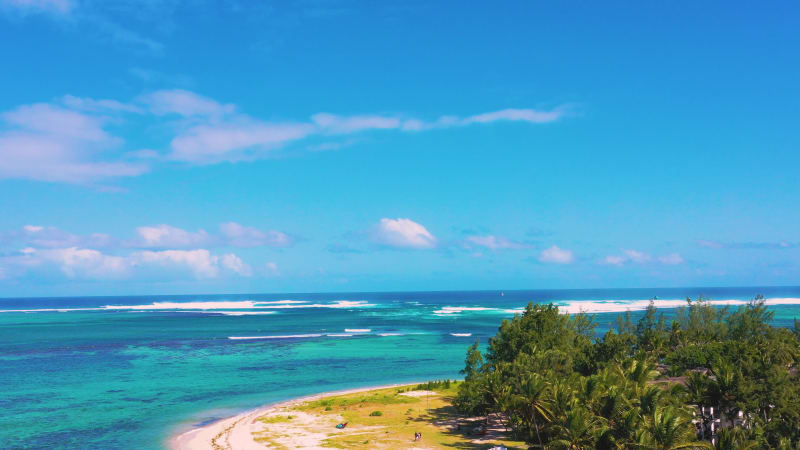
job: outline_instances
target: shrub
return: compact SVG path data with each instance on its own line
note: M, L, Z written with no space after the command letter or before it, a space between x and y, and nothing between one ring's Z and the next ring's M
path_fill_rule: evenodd
M371 416L381 416L384 414L380 411L374 411L369 414Z

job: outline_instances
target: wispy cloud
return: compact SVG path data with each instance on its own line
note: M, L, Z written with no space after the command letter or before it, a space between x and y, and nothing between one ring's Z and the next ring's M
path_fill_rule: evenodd
M137 247L168 248L178 248L199 247L208 244L210 240L209 234L203 230L199 230L196 232L191 232L165 224L153 226L144 226L136 228L137 238L128 244Z
M106 99L95 99L83 97L83 98L70 95L66 95L61 98L61 102L70 108L78 111L95 112L127 112L140 114L145 111L137 105L129 103L124 103L116 100Z
M493 251L516 249L522 249L530 247L529 245L521 242L514 241L505 237L492 235L477 235L473 236L466 237L466 244L483 247Z
M136 48L143 49L152 54L162 54L165 45L151 37L143 35L119 24L133 17L140 17L140 15L127 14L123 19L115 7L120 3L103 1L97 2L73 0L0 0L0 10L16 13L23 16L34 14L46 14L54 18L81 24L83 29L98 33L103 37L97 41L118 43ZM136 7L141 10L141 1ZM110 3L115 3L111 8L107 7Z
M622 266L629 263L638 264L646 264L655 262L667 265L676 265L684 263L685 261L679 253L671 253L655 257L647 253L632 249L622 250L622 254L618 255L610 255L605 257L600 260L600 264Z
M572 251L570 250L563 249L555 245L541 251L538 258L539 261L547 263L564 264L568 264L574 262L574 256Z
M220 225L220 231L225 240L228 245L239 247L256 247L261 246L284 247L290 246L294 243L294 239L287 234L276 230L262 230L252 227L244 226L234 222L228 222Z
M398 115L369 114L344 116L327 113L313 114L308 121L266 121L244 114L232 103L224 103L181 88L150 92L139 96L130 102L65 95L55 102L24 105L0 115L7 126L0 129L0 151L5 157L0 163L0 178L19 178L76 183L90 183L98 180L135 176L147 172L150 164L173 161L199 165L254 160L267 157L275 150L285 148L332 148L341 147L342 135L351 143L359 134L373 131L418 132L502 121L520 121L532 123L552 122L564 116L562 109L543 111L528 109L509 109L464 117L442 116L432 121ZM165 121L172 136L167 148L123 151L125 142L121 137L112 135L107 129L112 125L149 126L148 122ZM305 141L305 145L293 145Z
M796 248L800 248L800 242L790 242L786 241L770 242L722 242L710 240L697 240L696 242L698 246L707 248L720 249L738 249L751 250L772 249L779 250Z
M164 90L144 95L140 100L149 105L152 112L159 115L174 114L195 119L189 125L180 129L170 144L169 159L197 164L209 164L227 161L238 161L262 158L271 151L311 137L321 138L375 131L417 132L501 121L519 121L538 124L556 121L564 116L564 108L542 111L530 109L508 109L460 118L455 116L442 116L432 121L398 115L369 114L344 116L325 112L313 114L308 121L264 121L239 112L235 105L222 103L189 91L181 90Z
M529 109L506 109L498 111L474 115L462 119L460 123L463 125L467 125L475 123L489 123L499 121L519 121L531 123L547 123L557 121L565 115L566 108L563 107L548 111Z
M136 227L134 231L135 237L130 239L122 239L102 233L93 233L86 235L74 234L55 227L30 224L10 231L0 232L0 247L65 248L71 247L115 249L194 249L204 247L214 248L220 247L289 247L295 243L295 238L286 233L275 230L264 230L239 224L234 221L220 224L218 233L208 232L202 229L190 231L167 224L152 225Z
M231 104L222 104L214 100L187 90L179 89L174 89L170 90L162 90L143 95L138 99L143 103L147 105L154 114L159 115L175 114L186 117L201 116L214 117L218 117L235 112L235 106Z
M76 5L73 0L0 0L0 8L5 8L15 10L22 13L47 13L59 15L66 15L73 11Z
M70 233L55 227L35 225L26 225L18 229L4 232L0 232L0 244L21 246L43 248L62 248L75 246L86 247L103 248L113 246L116 242L111 236L101 233L94 233L84 236Z
M671 265L676 265L681 264L685 262L683 258L680 254L676 253L672 253L658 257L658 261L664 264Z

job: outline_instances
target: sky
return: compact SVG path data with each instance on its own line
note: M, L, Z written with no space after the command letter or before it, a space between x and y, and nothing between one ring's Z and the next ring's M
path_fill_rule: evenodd
M794 2L463 2L309 0L258 2L91 0L0 0L0 297L165 294L776 285L800 285L800 49L799 6Z

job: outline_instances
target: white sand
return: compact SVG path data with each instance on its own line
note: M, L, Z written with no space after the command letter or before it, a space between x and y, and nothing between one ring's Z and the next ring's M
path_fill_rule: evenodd
M417 383L405 383L330 392L299 398L259 408L194 429L169 439L168 447L173 450L243 450L258 449L262 450L266 447L254 440L254 433L269 432L271 428L256 419L266 415L279 415L287 409L302 403L321 399L327 397L387 388L391 388L419 384ZM293 419L304 432L284 434L267 437L274 441L291 448L319 448L322 441L330 437L329 433L335 433L334 424L322 424L317 422L325 419L292 410ZM331 432L319 433L310 430L322 427ZM281 423L282 428L287 428L286 424ZM423 394L427 391L417 391Z
M399 395L411 397L417 397L434 396L438 395L437 393L433 391L421 390L419 391L412 391L406 392L399 394Z

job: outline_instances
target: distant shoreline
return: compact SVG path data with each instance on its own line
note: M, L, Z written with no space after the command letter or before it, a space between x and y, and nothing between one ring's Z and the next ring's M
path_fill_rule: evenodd
M273 403L255 408L230 417L220 419L215 421L169 437L167 441L167 448L171 450L200 450L217 449L211 441L222 442L228 444L220 448L247 449L264 449L254 442L248 425L256 418L278 409L328 397L381 389L412 386L423 382L419 381L382 385L375 385L366 387L324 392Z

